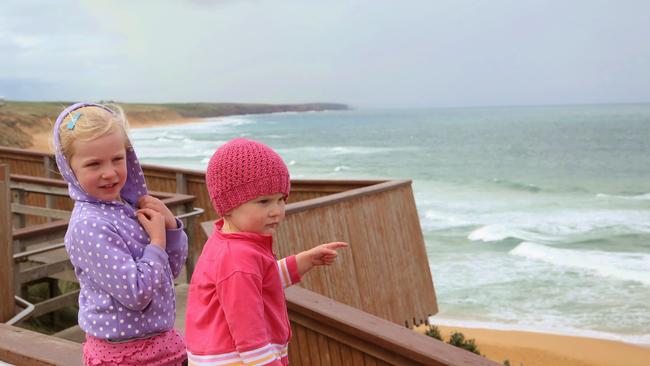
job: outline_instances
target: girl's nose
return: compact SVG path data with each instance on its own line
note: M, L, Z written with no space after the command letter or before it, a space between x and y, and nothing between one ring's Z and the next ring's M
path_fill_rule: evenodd
M117 173L116 172L112 167L108 167L108 168L103 169L102 174L102 178L110 178L114 177Z

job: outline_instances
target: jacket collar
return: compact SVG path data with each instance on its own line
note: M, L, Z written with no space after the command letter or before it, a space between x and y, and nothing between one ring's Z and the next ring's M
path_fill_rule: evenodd
M272 247L273 243L273 238L272 234L268 234L249 232L223 233L222 230L224 223L223 217L215 222L215 229L213 233L218 239L223 240L238 240L245 241L257 244L266 251L274 255Z

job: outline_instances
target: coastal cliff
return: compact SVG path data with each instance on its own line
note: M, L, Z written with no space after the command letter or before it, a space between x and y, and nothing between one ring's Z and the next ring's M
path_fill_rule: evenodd
M336 103L281 104L215 103L182 103L150 104L109 102L104 101L100 103L114 103L119 105L125 110L131 127L143 127L166 123L182 122L189 119L193 119L236 115L274 113L281 112L304 112L311 111L344 110L350 109L347 105ZM33 136L48 134L51 129L56 118L61 111L73 102L37 102L5 101L0 104L0 145L5 146L24 148L38 148Z

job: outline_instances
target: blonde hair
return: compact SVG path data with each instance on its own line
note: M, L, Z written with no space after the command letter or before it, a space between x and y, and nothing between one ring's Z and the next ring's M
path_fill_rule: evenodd
M125 114L122 108L116 105L104 106L109 108L112 112L97 106L87 106L74 110L67 115L59 126L59 136L61 151L69 162L74 153L73 145L74 141L90 141L108 134L117 132L121 133L124 139L125 148L131 147L131 144L127 134L128 128L128 122ZM73 128L69 130L68 125L72 117L78 113L81 113Z

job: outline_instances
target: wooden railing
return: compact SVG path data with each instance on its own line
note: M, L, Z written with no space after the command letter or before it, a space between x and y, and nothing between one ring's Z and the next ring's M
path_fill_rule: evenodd
M58 291L57 280L51 276L72 270L72 265L64 249L62 238L67 228L70 211L30 205L23 200L12 202L9 191L13 191L15 197L24 197L33 193L67 198L68 194L67 184L60 180L19 175L10 175L6 164L0 164L0 193L3 197L0 219L3 223L3 235L7 237L0 241L0 249L7 255L2 258L9 258L0 273L0 281L3 291L0 303L1 313L0 321L7 321L12 324L30 317L35 317L77 304L79 290L67 292L62 294ZM174 212L181 217L203 211L193 207L194 197L187 195L159 192L150 193L159 198ZM22 299L26 297L26 285L35 281L49 281L51 298L33 305ZM24 227L26 216L41 216L58 219L53 222ZM32 308L28 313L14 317L14 292L21 293L15 299L22 305L26 304ZM188 232L193 233L194 218L183 219ZM192 274L194 262L190 260L186 262L186 271ZM20 227L13 232L11 220L12 215L19 218L14 224ZM69 276L74 282L74 274ZM194 239L188 236L188 242Z
M290 366L360 366L403 365L450 366L494 366L498 364L485 358L418 333L411 330L297 286L286 289L287 306L293 334L289 350ZM0 324L0 360L18 365L81 365L82 355L80 344Z
M378 365L416 365L439 366L466 365L478 366L498 364L485 358L434 339L349 306L297 286L293 286L285 291L293 335L289 350L290 365L316 366L335 365L373 366Z
M405 319L422 318L437 311L435 297L410 181L368 181L346 182L314 181L292 181L292 194L287 209L287 219L276 235L276 247L281 256L297 252L322 242L334 240L350 241L351 247L342 251L336 265L314 271L305 277L300 287L287 290L287 303L294 336L291 343L289 357L293 365L497 365L487 359L419 334L403 326ZM81 349L79 345L7 326L0 326L0 360L20 365L79 365L81 360ZM195 193L200 204L209 203L201 172L145 166L148 184L153 189ZM46 157L26 154L19 157L34 173L40 163L41 174ZM209 232L213 226L212 221L202 226ZM194 245L190 250L196 256L200 247ZM0 148L0 160L4 159L7 151ZM214 214L205 214L204 218L215 220ZM195 231L198 237L206 237L201 231ZM60 346L66 353L53 351ZM33 165L26 163L31 158Z
M278 232L276 240L278 252L283 255L297 252L327 241L346 240L352 246L342 254L341 265L335 270L325 270L306 281L303 287L402 325L407 321L421 322L429 315L437 312L435 295L417 212L409 181L363 180L354 181L306 180L292 180L287 219ZM204 172L199 171L148 165L143 165L148 187L152 190L188 194L196 197L195 206L206 208L206 212L197 218L200 222L216 219L205 185ZM56 175L55 166L52 155L0 147L0 160L10 164L14 173L43 177ZM196 260L207 237L198 227L188 230L188 235L194 235L196 244L190 250L190 262ZM51 208L62 209L57 201ZM40 198L40 204L45 205L44 199Z

